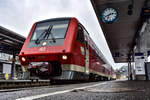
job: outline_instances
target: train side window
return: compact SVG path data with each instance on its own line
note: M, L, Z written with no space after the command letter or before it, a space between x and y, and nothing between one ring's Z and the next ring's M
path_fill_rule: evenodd
M84 42L84 36L82 28L80 26L78 27L77 40L82 43Z
M87 39L89 34L88 33L84 28L85 40L85 45L88 50L88 39Z
M85 36L89 35L89 33L84 29Z
M105 72L105 68L104 67L102 71Z
M88 43L89 42L85 41L85 45L88 50Z

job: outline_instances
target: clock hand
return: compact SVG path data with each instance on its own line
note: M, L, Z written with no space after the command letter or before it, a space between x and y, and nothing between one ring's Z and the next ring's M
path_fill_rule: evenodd
M111 13L105 16L105 17L109 16L115 13Z

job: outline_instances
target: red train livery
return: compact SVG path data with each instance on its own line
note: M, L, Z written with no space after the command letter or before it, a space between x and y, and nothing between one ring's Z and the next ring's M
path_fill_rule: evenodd
M20 59L22 65L29 68L28 69L32 75L34 75L38 76L42 78L48 78L56 80L107 80L115 78L114 75L114 71L112 67L107 63L104 57L100 51L90 37L88 33L81 23L75 18L56 18L54 19L50 19L38 22L34 24L23 46L19 55L19 59Z

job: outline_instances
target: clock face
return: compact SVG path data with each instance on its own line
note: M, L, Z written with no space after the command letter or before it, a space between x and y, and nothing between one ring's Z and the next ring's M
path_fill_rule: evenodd
M107 8L103 10L101 16L103 22L106 23L110 24L114 23L117 19L118 18L118 14L116 10L113 8Z

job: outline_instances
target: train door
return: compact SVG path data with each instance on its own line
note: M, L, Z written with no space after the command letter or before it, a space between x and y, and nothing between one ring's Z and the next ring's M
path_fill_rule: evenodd
M86 30L84 28L84 32L85 38L84 37L85 41L85 71L88 75L89 73L89 53L88 40L88 34Z
M78 56L81 56L79 58L75 60L79 65L84 66L85 66L85 46L84 33L82 26L79 24L78 27L78 31L76 39L78 42L77 41L75 46L76 48L74 49L78 49L75 51L78 52ZM82 72L85 72L85 68L83 66L82 68Z

